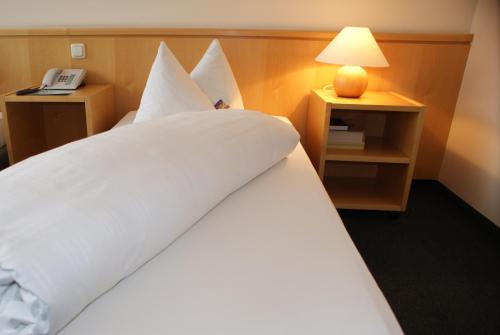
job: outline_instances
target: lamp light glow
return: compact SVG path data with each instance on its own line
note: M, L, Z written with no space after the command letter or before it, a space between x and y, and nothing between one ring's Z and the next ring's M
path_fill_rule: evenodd
M369 29L364 27L345 27L314 60L324 63L343 65L337 72L333 85L334 89L338 96L354 98L361 96L366 89L368 82L368 76L362 66L371 67L386 67L390 66Z

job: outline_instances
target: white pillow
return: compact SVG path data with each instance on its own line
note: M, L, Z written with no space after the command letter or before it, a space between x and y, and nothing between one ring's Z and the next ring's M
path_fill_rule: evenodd
M142 96L140 105L134 122L138 122L153 119L186 111L201 111L214 109L213 105L207 97L184 69L164 42L161 41L156 58L153 64Z
M236 109L244 109L244 107L240 91L231 69L230 65L218 40L214 38L201 60L191 72L191 76L211 100L214 106L220 99L231 108Z

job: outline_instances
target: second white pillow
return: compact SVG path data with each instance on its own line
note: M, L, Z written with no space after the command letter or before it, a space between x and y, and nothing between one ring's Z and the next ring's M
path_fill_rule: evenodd
M210 99L214 106L220 100L230 108L237 109L244 109L242 98L239 88L235 79L229 63L218 40L214 39L200 61L192 71L191 76Z
M136 116L134 122L138 122L153 119L186 111L200 111L214 109L213 105L208 98L184 69L164 42L161 41L156 58L152 66L141 100L140 106Z

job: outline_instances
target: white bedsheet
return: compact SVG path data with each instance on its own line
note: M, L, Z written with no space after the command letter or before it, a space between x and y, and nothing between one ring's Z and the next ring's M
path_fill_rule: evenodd
M391 310L358 253L304 151L300 144L289 157L224 200L166 250L91 304L61 332L62 335L137 334L206 334L231 335L254 334L400 334L401 330Z

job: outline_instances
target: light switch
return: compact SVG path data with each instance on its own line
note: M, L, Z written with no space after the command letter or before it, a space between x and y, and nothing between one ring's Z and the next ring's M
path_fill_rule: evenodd
M73 43L70 45L71 51L71 57L74 59L81 59L85 58L85 45L82 43Z

